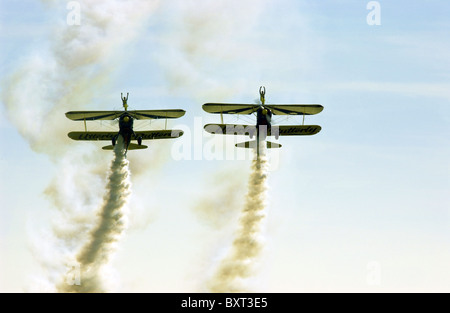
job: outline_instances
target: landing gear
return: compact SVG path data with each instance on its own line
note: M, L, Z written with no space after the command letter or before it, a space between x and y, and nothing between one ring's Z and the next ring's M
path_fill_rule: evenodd
M113 136L112 141L112 145L115 146L117 138L117 134L116 136Z
M141 145L142 143L142 138L140 135L137 139L138 145Z

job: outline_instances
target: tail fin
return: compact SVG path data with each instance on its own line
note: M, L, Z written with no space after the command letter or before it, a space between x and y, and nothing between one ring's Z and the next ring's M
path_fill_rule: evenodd
M244 148L256 148L257 146L257 142L255 139L254 141L250 141L239 143L238 142L235 146L237 147ZM280 144L268 141L266 141L266 146L268 149L273 148L280 148L283 146Z

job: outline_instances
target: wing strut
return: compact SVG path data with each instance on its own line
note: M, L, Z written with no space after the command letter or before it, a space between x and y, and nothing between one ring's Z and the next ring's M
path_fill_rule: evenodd
M87 128L86 119L84 119L85 132L86 131L87 133Z
M167 119L168 121L167 116L167 111L166 113L165 126L165 130L167 130Z

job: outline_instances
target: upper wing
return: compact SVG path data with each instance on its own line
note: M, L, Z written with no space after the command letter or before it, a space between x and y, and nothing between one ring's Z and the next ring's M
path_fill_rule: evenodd
M123 112L124 111L70 111L65 114L67 118L68 118L75 121L92 120L113 120L119 117Z
M113 140L111 139L119 133L117 132L97 132L85 131L83 132L72 132L68 133L68 135L71 139L76 140L99 141L97 140Z
M209 113L213 113L218 114L222 113L227 114L251 114L257 110L259 106L260 105L246 104L237 104L217 103L206 103L202 106L203 110Z
M181 130L152 130L150 131L136 131L135 133L137 137L141 136L143 140L164 139L177 138L182 136L184 132Z
M323 110L323 106L318 104L314 104L272 105L263 105L270 109L274 115L311 115L319 113ZM220 113L229 114L251 114L256 111L261 106L257 104L256 105L248 104L238 104L216 103L207 103L203 105L203 110L209 113L222 114Z
M274 136L278 130L279 137L280 136L290 136L309 135L313 135L321 131L321 126L317 125L272 125L272 127L267 131L267 135L270 136Z
M302 104L282 105L271 104L269 105L263 105L268 108L272 111L273 114L278 115L311 115L320 113L323 109L323 106L318 104Z
M92 120L113 120L120 117L126 111L71 111L66 113L66 117L70 119L75 121ZM185 111L180 109L173 109L169 110L145 110L127 111L133 118L138 119L150 119L173 118L177 118L182 117L185 113Z
M140 119L163 119L170 118L170 119L182 117L185 113L185 111L180 109L168 109L166 110L144 110L128 111L132 117L139 120Z

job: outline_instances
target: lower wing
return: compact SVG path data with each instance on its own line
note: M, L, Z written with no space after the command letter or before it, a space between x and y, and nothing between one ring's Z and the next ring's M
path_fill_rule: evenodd
M267 136L276 136L277 131L279 136L293 136L312 135L316 134L321 131L321 126L317 125L276 125L271 127L272 128L268 130Z
M159 130L143 131L139 131L135 132L136 136L138 137L142 137L142 140L166 139L177 138L182 136L184 132L181 130L172 129L174 130Z
M69 138L75 140L92 141L107 140L111 141L115 135L116 136L119 132L99 132L85 131L83 132L72 132L68 133Z
M313 135L321 131L321 126L315 125L273 125L268 128L264 125L260 125L260 133L264 132L268 136L290 136L309 135ZM208 124L204 126L205 131L213 134L236 135L248 135L251 137L256 134L257 128L255 125L247 125L225 124Z
M213 134L236 135L251 135L256 134L256 126L252 125L247 125L227 124L208 124L204 126L205 131L206 131Z
M102 132L82 131L80 132L72 132L68 133L69 137L74 140L93 141L107 140L111 141L119 132ZM183 130L153 130L151 131L143 131L135 132L137 137L142 137L143 140L164 139L177 138L183 135Z

